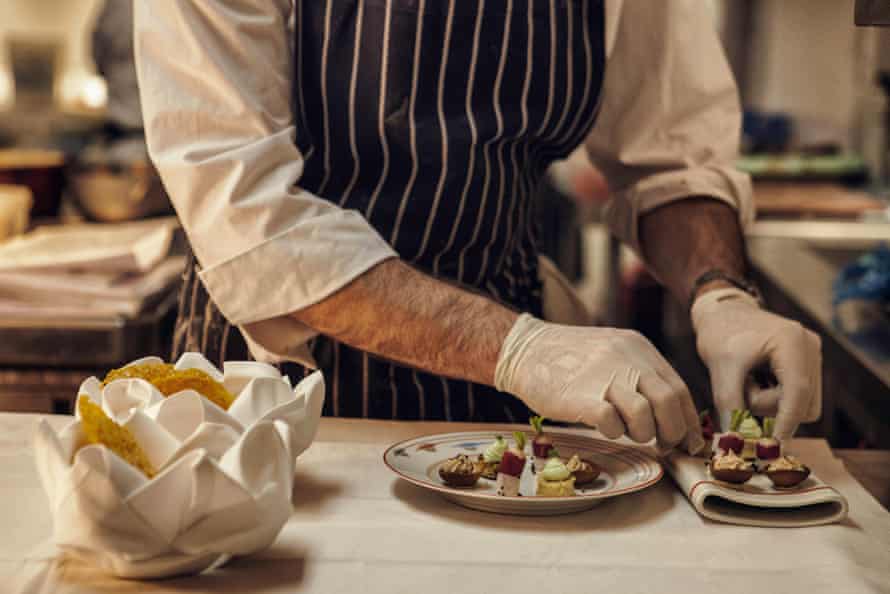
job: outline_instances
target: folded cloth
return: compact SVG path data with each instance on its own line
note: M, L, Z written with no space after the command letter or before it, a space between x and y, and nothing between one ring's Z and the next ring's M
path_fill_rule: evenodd
M324 398L324 382L319 371L307 377L295 387L272 366L254 362L231 362L221 372L199 354L186 353L177 361L176 370L201 369L237 396L227 411L191 389L165 396L144 379L118 379L103 386L96 377L83 382L78 398L87 398L101 407L106 415L130 431L157 473L151 479L102 444L87 444L80 417L57 433L43 420L38 427L35 446L40 481L48 496L53 520L53 540L60 550L118 576L132 578L157 578L201 571L234 555L250 554L271 545L291 513L295 458L311 444L317 429ZM130 364L162 363L158 358L145 358Z
M44 227L5 243L0 248L0 271L66 271L71 270L112 273L143 273L152 269L169 254L174 232L179 224L172 218L121 224L87 224Z
M821 525L842 521L848 514L848 503L843 495L813 474L794 489L776 489L765 475L757 474L744 485L734 485L713 479L709 473L704 458L688 455L675 451L662 460L666 469L700 515L715 521L740 525L774 527L799 527Z
M185 266L185 258L181 256L168 256L152 269L142 274L118 273L82 273L71 271L32 272L28 271L4 272L0 267L0 317L14 315L30 315L34 317L50 317L119 315L131 317L138 315L152 298L171 289L179 279Z

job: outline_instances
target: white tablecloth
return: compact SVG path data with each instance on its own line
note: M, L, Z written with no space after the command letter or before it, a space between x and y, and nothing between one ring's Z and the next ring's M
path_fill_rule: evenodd
M200 576L145 583L118 581L76 562L57 559L47 542L51 529L47 503L39 484L31 452L31 438L38 416L0 413L0 592L58 593L167 592L211 593L246 592L358 592L365 594L460 592L616 592L679 592L849 594L890 591L890 515L852 478L822 440L798 440L793 448L826 481L847 496L852 512L843 524L801 529L764 529L717 524L699 517L668 477L646 491L617 498L581 514L544 518L500 516L465 510L395 478L381 462L382 451L394 441L428 433L480 429L478 425L324 420L316 443L299 459L293 516L272 548ZM65 424L67 417L49 417L53 423Z

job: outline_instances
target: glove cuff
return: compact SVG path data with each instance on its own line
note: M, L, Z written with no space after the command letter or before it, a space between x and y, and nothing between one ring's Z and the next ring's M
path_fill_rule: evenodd
M501 347L495 372L494 383L495 388L502 392L513 393L512 387L516 371L519 367L532 341L544 331L547 324L531 315L523 313L519 316L504 341Z
M761 306L758 300L746 291L736 288L724 288L710 291L697 297L692 305L690 313L693 327L697 333L702 319L711 312L717 309L723 304L730 301L734 303L744 303L760 310Z

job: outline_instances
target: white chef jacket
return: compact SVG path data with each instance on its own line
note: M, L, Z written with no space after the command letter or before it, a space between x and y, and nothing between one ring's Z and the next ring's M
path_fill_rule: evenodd
M135 49L148 147L202 268L201 278L210 296L228 320L241 328L255 356L264 360L293 359L311 363L302 345L313 333L287 315L321 301L373 266L398 255L361 215L299 188L304 160L294 141L296 132L292 113L294 0L140 0L135 7ZM740 133L740 109L737 90L706 4L700 0L606 0L606 67L598 119L585 144L592 161L605 175L612 193L605 215L613 233L636 249L638 218L651 209L692 196L709 196L735 207L743 225L754 219L749 178L734 168Z

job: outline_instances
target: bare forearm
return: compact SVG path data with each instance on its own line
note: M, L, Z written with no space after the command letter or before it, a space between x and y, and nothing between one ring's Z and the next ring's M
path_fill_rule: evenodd
M736 212L728 205L718 200L702 197L678 201L656 209L644 215L640 222L640 235L644 258L660 281L684 304L689 299L695 280L710 269L718 269L742 278L746 272L746 261L743 236ZM722 285L721 281L715 281L714 287Z
M293 314L299 321L319 332L354 347L403 364L436 374L491 385L501 345L516 319L517 314L487 298L434 279L397 260L389 260L378 265L326 299Z

